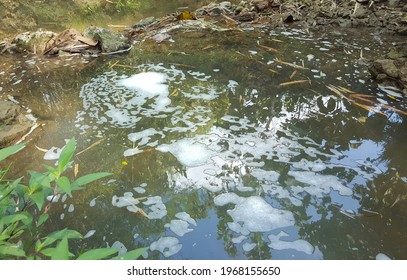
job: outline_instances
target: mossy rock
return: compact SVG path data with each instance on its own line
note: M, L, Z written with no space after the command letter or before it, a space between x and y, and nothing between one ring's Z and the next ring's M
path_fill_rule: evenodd
M104 28L98 27L89 27L84 30L83 35L86 37L99 41L103 53L111 53L129 49L131 45L130 41L126 37L119 33Z

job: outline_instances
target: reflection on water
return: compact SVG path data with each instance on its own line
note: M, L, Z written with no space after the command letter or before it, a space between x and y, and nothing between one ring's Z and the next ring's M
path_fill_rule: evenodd
M107 245L116 247L123 251L142 246L151 247L145 258L213 259L371 259L382 253L394 258L407 258L404 240L406 229L406 186L407 182L405 117L386 108L381 115L357 106L326 88L330 84L344 87L358 93L370 94L372 99L405 110L405 102L393 89L379 88L371 81L361 58L361 50L365 51L364 57L386 48L380 39L367 33L365 38L355 38L339 32L311 35L295 30L290 32L283 31L243 33L226 36L214 34L198 39L173 36L174 42L168 42L133 51L130 55L76 60L75 69L60 66L47 71L38 60L32 63L42 70L35 76L41 86L32 83L32 74L39 70L34 67L28 72L30 58L25 58L3 72L0 87L0 94L15 96L43 116L47 108L47 124L40 136L34 136L33 142L41 147L63 146L63 138L78 137L80 148L86 148L100 139L104 140L76 158L82 174L98 171L114 171L114 178L91 186L70 198L64 197L53 206L53 222L55 227L62 225L77 229L87 237L84 247ZM32 147L27 147L37 167L44 155ZM270 52L259 44L277 48L278 52ZM307 81L286 86L281 84L298 80ZM61 58L59 63L73 65ZM373 47L368 43L377 39ZM226 51L221 45L231 46ZM29 87L30 92L20 93Z

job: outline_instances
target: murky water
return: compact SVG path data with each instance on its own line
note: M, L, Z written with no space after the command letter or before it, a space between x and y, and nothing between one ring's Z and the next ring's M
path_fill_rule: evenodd
M393 89L380 88L370 79L361 57L368 58L384 52L389 46L390 39L365 31L363 38L346 30L332 30L310 34L299 30L258 31L176 35L161 44L151 43L140 49L136 46L130 54L122 56L41 58L26 56L21 58L0 56L0 93L4 98L11 97L31 109L43 126L32 134L25 152L15 157L11 172L22 175L20 170L32 169L39 170L40 163L52 164L34 145L46 149L64 146L64 140L76 136L79 152L96 143L100 143L75 157L80 176L91 172L110 171L115 175L75 194L73 199L62 197L53 205L50 231L61 227L70 227L90 236L80 246L89 248L95 246L115 246L123 250L149 246L147 258L158 259L372 259L381 252L395 259L407 259L406 231L407 139L406 116L391 110L375 105L384 115L367 110L334 93L327 86L340 86L361 94L369 94L377 104L384 104L406 111L406 101ZM283 83L304 80L300 83Z

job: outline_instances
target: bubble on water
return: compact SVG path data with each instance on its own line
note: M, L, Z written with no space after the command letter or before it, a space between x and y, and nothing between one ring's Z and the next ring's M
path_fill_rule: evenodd
M148 199L147 200L143 202L143 204L148 206L148 211L144 211L149 213L147 215L149 219L160 219L167 215L166 205L162 202L162 198L158 196L154 196L152 197L148 197Z
M189 228L189 223L183 220L171 220L170 223L165 225L165 227L169 228L172 231L177 235L181 237L185 235L187 233L193 231L193 229Z
M61 196L60 194L55 194L57 195L51 195L47 196L47 201L55 203L58 202Z
M180 244L178 239L174 237L161 237L160 239L154 242L150 245L150 249L151 251L155 251L156 250L161 252L165 257L169 257L176 254L177 253L182 249L182 244Z
M224 193L219 195L214 198L214 202L216 206L223 206L231 203L232 204L239 204L243 203L245 199L241 197L234 193Z
M188 213L184 212L178 212L180 213L176 213L175 216L177 218L187 222L192 225L197 226L197 225L196 221L192 218L191 217Z
M124 207L135 205L139 203L139 200L136 199L129 195L125 195L121 197L114 195L112 198L112 205L119 208Z
M390 260L392 259L383 253L378 253L375 258L377 260Z
M272 234L268 236L268 237L270 241L269 247L274 249L276 250L280 250L293 249L297 251L307 253L305 254L311 255L314 251L314 247L308 242L304 240L298 239L300 240L290 241L285 241L279 240L283 237L287 237L289 235L283 231L282 230L279 234L275 235Z
M249 237L245 236L242 235L238 237L235 237L231 239L232 243L239 244L244 241L244 240L248 238Z
M237 186L236 189L241 192L249 192L254 191L254 188L253 187Z
M242 246L242 247L245 252L249 252L255 248L256 246L256 244L254 243L244 243Z
M312 54L308 54L307 56L307 60L310 61L314 59L316 57Z
M59 159L59 157L62 151L62 149L57 147L52 147L45 153L43 158L46 160L55 160Z
M274 229L294 225L295 220L292 212L285 210L277 209L273 207L260 197L254 196L246 198L242 198L243 202L236 205L234 209L226 211L232 218L234 222L242 223L243 228L244 227L251 232L265 232L270 231Z
M125 245L119 241L115 241L112 245L111 248L119 250L118 251L118 255L122 255L126 253L127 253L127 249Z
M133 190L140 194L147 192L146 191L144 188L140 187L136 187L132 189L135 189Z
M168 94L168 85L163 84L167 81L168 76L164 74L155 72L146 72L142 73L136 74L128 78L122 79L118 81L118 84L128 88L140 90L141 92L153 95L164 95Z
M70 213L74 211L74 209L75 209L73 204L70 204L69 208L68 209L69 214Z
M129 157L143 152L144 151L137 148L130 148L132 149L128 149L124 151L123 156L125 157Z
M140 146L146 145L150 143L151 138L156 135L161 136L161 139L165 137L165 135L161 132L153 128L149 128L145 130L139 132L131 133L128 135L128 139L132 142L138 142L137 144Z
M348 196L352 195L353 191L349 188L340 183L339 179L336 176L330 175L317 174L317 173L309 171L289 171L288 175L292 176L298 181L308 185L303 188L303 190L310 194L315 196L321 198L325 195L330 193L331 190L338 191L340 195Z
M89 231L85 234L83 238L85 239L90 237L94 235L96 232L96 230L91 230Z
M290 200L291 203L296 206L300 206L302 205L302 201L296 197L293 196L288 189L278 185L274 184L272 185L263 185L263 191L272 197L273 197L281 199L286 199Z
M224 92L224 90L219 90L219 88L211 86L209 83L208 85L202 86L192 86L189 91L183 90L182 93L184 96L190 99L191 99L212 100L217 98L218 96Z
M278 172L274 171L271 170L271 171L259 169L254 169L251 171L251 175L255 177L260 181L265 182L277 182L279 178L280 174Z
M321 171L326 169L326 164L321 161L323 160L318 159L314 161L310 161L306 159L302 158L299 162L294 162L293 165L294 168L310 171L314 171L316 172Z
M95 198L91 200L89 204L91 206L89 207L94 207L96 204L96 198Z
M228 228L233 231L239 234L245 235L249 235L250 233L247 229L240 224L235 222L230 222L228 223L227 224Z
M203 144L187 138L188 139L183 139L175 142L171 144L167 144L161 145L156 148L158 151L165 152L169 152L175 156L181 164L187 167L191 167L203 165L209 162L210 158L214 153L214 151L210 150L207 146Z

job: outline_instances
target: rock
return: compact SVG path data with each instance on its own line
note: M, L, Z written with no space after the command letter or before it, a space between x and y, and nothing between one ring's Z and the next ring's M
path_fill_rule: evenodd
M374 61L370 68L369 68L371 72L374 76L375 77L379 74L384 74L389 77L396 78L400 77L399 76L399 70L396 66L394 60L390 59L379 59L375 61Z
M32 32L26 32L18 35L14 38L13 43L15 43L18 50L18 51L34 53L42 54L45 51L47 42L53 37L56 36L56 33L50 31L46 31L38 30L40 31Z
M134 29L138 29L145 28L155 22L156 18L151 16L141 20L132 27Z
M407 43L403 43L405 44L399 44L392 48L386 56L386 58L393 59L407 58Z
M23 136L30 131L31 128L35 123L26 116L24 111L17 105L9 101L4 101L0 100L0 148L8 146L12 144Z
M84 30L83 35L86 37L91 38L98 41L101 45L102 52L107 53L111 53L128 50L131 46L130 41L126 37L119 33L104 28L98 27L89 27Z
M378 81L389 85L396 86L400 88L405 92L407 91L407 43L404 43L397 45L393 48L390 51L384 58L378 59L374 61L370 64L368 68L374 79Z
M253 4L257 12L260 12L266 10L269 6L269 2L271 1L265 0L253 0L252 2L252 6Z

